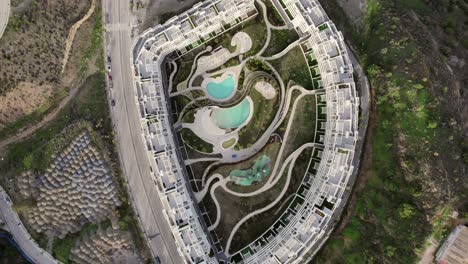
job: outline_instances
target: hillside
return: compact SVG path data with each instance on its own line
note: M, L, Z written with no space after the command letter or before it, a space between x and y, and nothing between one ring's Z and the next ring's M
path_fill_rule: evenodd
M373 111L364 156L355 190L344 216L331 238L315 259L314 263L413 263L419 259L429 245L434 249L454 225L464 220L451 218L452 212L457 210L459 218L467 217L467 184L468 142L466 138L468 113L466 84L467 34L466 30L468 6L466 1L447 0L441 1L368 0L361 14L357 9L350 10L346 0L320 1L353 48L357 52L370 80L373 97Z

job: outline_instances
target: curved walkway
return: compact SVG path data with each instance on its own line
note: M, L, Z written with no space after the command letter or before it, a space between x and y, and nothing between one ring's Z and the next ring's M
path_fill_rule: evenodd
M299 39L290 44L284 49L280 52L269 57L262 57L263 59L268 60L274 60L280 58L286 54L291 50L299 45L299 44L302 40L303 39Z
M6 223L6 225L14 240L21 248L26 255L36 263L61 263L52 256L47 252L40 247L31 237L26 229L22 223L17 213L13 210L11 200L8 195L2 187L0 187L0 211Z
M171 61L171 63L174 68L170 75L168 83L168 92L170 93L172 89L173 81L174 78L177 72L178 68L178 66L176 62L175 61Z
M283 197L287 190L291 179L292 170L293 170L295 162L302 151L309 147L313 147L315 143L306 143L289 156L285 162L284 162L280 172L282 175L287 166L289 166L286 182L281 192L278 196L273 202L266 206L260 209L255 210L244 217L235 225L231 232L226 245L225 251L227 255L229 255L229 251L232 240L235 234L242 224L246 222L246 221L254 216L264 212L270 209L283 199ZM278 181L276 179L275 183Z
M65 69L72 46L75 35L79 28L93 13L95 9L96 4L96 0L92 0L91 6L86 15L72 26L69 32L66 42L66 46L64 56L62 63L62 74Z
M186 93L192 91L204 91L202 87L198 86L194 86L196 87L192 87L179 91L175 91L177 92L170 93L170 97L172 97L185 94Z
M213 174L208 181L201 191L197 192L194 192L194 195L198 203L199 202L205 197L205 196L208 191L210 185L215 179L219 179L219 181L223 181L224 179L223 175L216 173L218 174Z
M206 158L190 159L185 160L184 162L186 166L189 165L199 162L214 161L218 161L222 159L220 158L212 157L208 157Z
M291 116L289 118L285 133L283 137L283 143L282 143L276 160L275 165L271 173L272 177L270 177L268 182L270 182L276 178L274 177L278 177L278 174L275 174L276 171L282 159L283 152L285 147L287 144L289 134L291 130L296 112L297 105L300 100L305 96L307 95L311 95L315 93L315 91L309 91L304 89L304 88L297 86L292 86L291 90L295 88L300 90L302 93L295 100L293 104L291 112ZM284 115L283 120L285 117Z
M7 26L9 18L10 10L11 5L10 0L0 0L0 38L2 37L5 30Z
M262 8L263 19L264 19L267 29L267 39L264 45L260 51L254 56L258 57L262 55L263 53L268 47L271 40L271 31L274 27L269 21L267 15L267 10L265 5L262 1L258 0L256 0L256 3L259 4Z
M208 176L208 173L213 166L216 166L222 163L219 161L211 163L207 168L206 168L202 177L202 187L205 186L206 177Z

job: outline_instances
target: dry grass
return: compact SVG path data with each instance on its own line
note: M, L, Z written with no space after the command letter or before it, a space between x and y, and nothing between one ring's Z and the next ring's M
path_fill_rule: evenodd
M0 41L0 108L1 114L0 119L0 128L22 117L42 108L47 108L47 102L53 93L60 92L62 87L61 65L65 48L65 42L70 27L84 15L89 7L90 1L84 0L78 1L66 0L60 1L35 1L13 2L11 16L6 31Z
M10 91L4 96L0 97L0 129L9 123L24 115L30 114L42 106L46 104L49 99L52 95L54 88L52 85L35 85L31 83L22 82L14 89Z

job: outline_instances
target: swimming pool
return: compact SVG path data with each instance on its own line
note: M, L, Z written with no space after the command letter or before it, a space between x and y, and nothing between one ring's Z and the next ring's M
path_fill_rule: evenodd
M232 107L228 108L218 108L213 111L211 117L214 123L220 128L225 129L229 129L238 127L242 125L248 118L250 114L251 109L249 100L246 97L242 102Z
M271 160L267 155L263 155L257 158L255 162L251 168L246 170L242 170L236 169L231 171L229 175L230 179L235 181L237 185L245 186L249 186L256 182L260 182L265 176L269 175L271 168Z
M234 75L227 75L222 81L218 82L215 80L211 81L206 85L206 89L209 95L214 98L220 100L225 99L231 96L234 91L235 87L235 80L233 76Z

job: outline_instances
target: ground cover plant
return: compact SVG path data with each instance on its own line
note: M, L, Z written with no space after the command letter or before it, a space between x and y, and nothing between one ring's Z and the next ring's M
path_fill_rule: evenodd
M309 67L306 60L300 47L299 46L292 49L279 59L269 61L273 66L280 74L286 86L290 80L300 85L307 89L313 89L313 86L310 72Z
M457 210L463 216L466 211L466 185L460 183L466 168L466 156L460 123L466 122L457 110L463 100L458 97L457 85L461 72L454 63L450 72L444 64L449 60L448 55L462 57L464 43L457 36L465 26L460 23L456 24L449 21L459 21L463 4L455 1L387 1L373 0L367 2L368 6L361 27L356 31L351 27L343 26L347 23L346 16L335 1L326 1L325 7L333 19L340 22L346 35L352 42L363 62L374 92L375 115L371 119L371 128L364 159L357 185L346 214L334 234L313 263L360 263L364 262L387 263L416 263L427 247L432 245L430 238L436 238L439 244L453 226L443 216L447 210Z
M270 42L268 47L262 55L264 57L272 56L284 50L289 45L295 41L299 39L299 37L295 31L284 29L281 30L275 29L273 31L272 29L272 34Z

